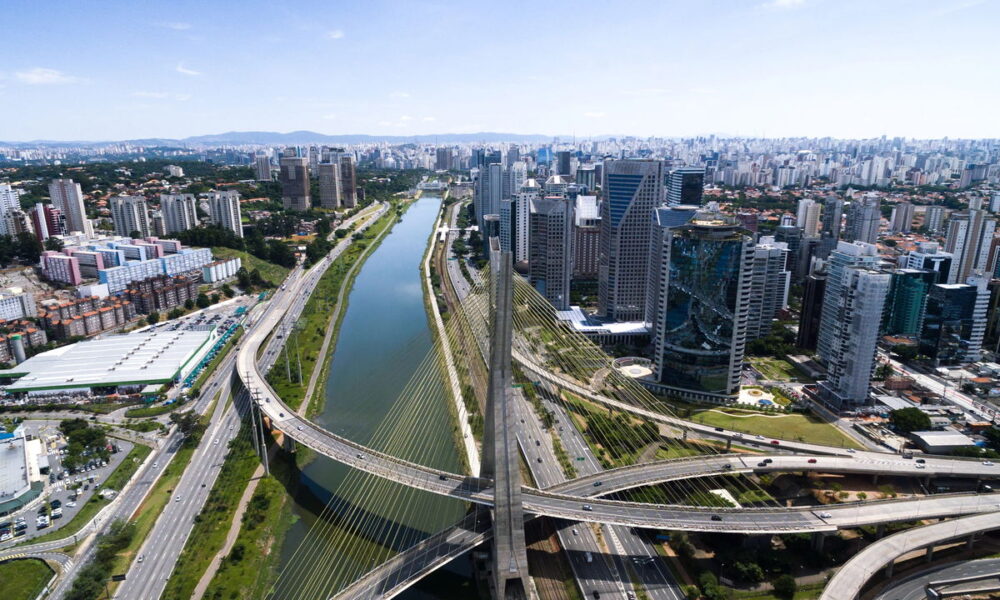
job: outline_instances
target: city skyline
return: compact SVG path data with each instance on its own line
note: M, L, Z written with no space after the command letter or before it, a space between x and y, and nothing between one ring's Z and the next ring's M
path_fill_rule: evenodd
M1000 57L989 31L1000 7L995 1L836 3L823 0L772 0L768 1L692 3L635 3L627 10L590 3L514 4L470 10L451 4L379 2L354 7L305 2L292 9L251 2L238 14L222 3L181 3L166 14L157 7L111 2L99 11L64 3L55 21L27 3L8 14L8 59L0 72L0 112L24 116L5 124L3 141L177 138L236 130L313 131L334 134L419 135L489 131L585 137L623 135L683 137L696 135L850 137L979 138L1000 137L1000 126L985 117L1000 96L1000 84L981 74ZM106 37L102 43L79 40L83 34ZM484 65L507 62L501 73Z

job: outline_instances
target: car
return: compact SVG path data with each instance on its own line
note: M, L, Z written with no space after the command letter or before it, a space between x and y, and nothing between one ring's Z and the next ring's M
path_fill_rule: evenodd
M733 467L734 466L730 463L726 463L722 466L723 470L731 470Z
M770 444L775 445L780 445L780 441L776 440L772 440L771 439Z
M158 462L154 462L152 465L153 468L158 468Z
M575 536L579 535L578 529L577 528L573 528L572 530L572 534Z
M597 481L592 485L595 487L599 487L604 484L603 483L602 481Z
M993 464L991 461L987 460L986 460L981 463L985 466L993 466Z
M538 463L542 463L543 462L541 457L538 457L537 460Z
M771 458L765 458L764 461L765 463L769 464L773 462L773 459Z
M442 474L439 475L439 480L443 481L447 481L448 479L448 477L446 475Z
M716 514L715 514L711 516L711 520L714 521L721 521L723 520L721 516Z
M915 467L919 469L923 469L925 468L925 464L923 463L917 463L916 462Z
M66 507L76 507L77 505L77 503L73 501L70 501L65 504Z
M300 431L304 430L302 429L304 428L300 425L296 428Z
M857 452L852 448L848 448L847 451L848 453L853 454Z
M761 435L756 435L755 438L759 440L763 440L765 438Z
M718 432L723 432L724 430L724 428L720 427L715 427L715 431Z
M765 467L769 464L768 463L764 461L760 461L757 466L760 467Z
M832 515L828 512L822 512L817 515L821 518L826 519L832 518Z
M279 412L279 416L282 418L284 417L284 413L283 412Z
M364 455L360 453L357 453L356 456L356 458L360 459L364 459Z
M590 512L594 511L592 506L588 504L584 504L582 507L582 510Z
M815 458L811 458L806 461L810 464L815 464L817 463L817 459Z
M139 555L137 559L137 563L142 563L144 560L144 555Z
M919 464L923 464L926 462L925 459L921 458L917 458L915 462Z
M182 497L181 495L177 495L175 498L175 502L177 502L181 501Z

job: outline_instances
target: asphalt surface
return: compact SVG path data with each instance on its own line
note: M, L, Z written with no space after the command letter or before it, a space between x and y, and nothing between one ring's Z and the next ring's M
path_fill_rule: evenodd
M926 596L924 590L925 584L936 581L956 579L965 577L995 574L1000 578L1000 559L983 559L979 560L965 561L943 565L930 569L909 577L877 596L877 600L924 600ZM957 590L965 589L964 585L953 588ZM987 582L981 582L975 585L981 585Z

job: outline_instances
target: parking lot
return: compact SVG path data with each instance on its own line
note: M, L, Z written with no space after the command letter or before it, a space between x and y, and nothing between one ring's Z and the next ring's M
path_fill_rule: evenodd
M62 454L56 451L49 454L49 476L40 499L33 502L25 509L0 518L0 547L7 547L59 529L72 520L101 488L105 480L122 462L135 445L131 442L109 438L109 442L117 448L117 452L113 451L107 464L99 464L97 460L73 473L66 472L62 464ZM31 435L43 434L59 425L57 421L29 421L26 428ZM40 519L43 515L49 518Z

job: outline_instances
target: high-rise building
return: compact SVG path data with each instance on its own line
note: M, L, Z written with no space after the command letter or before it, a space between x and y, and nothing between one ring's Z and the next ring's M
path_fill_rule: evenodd
M604 197L601 204L601 249L598 279L599 285L599 315L619 321L637 321L644 318L646 293L648 257L650 238L650 225L654 209L662 203L664 165L661 160L607 160L604 165L602 187Z
M144 196L129 196L122 195L111 197L110 206L116 234L123 236L144 238L150 236L150 228L147 205Z
M803 292L802 307L799 324L799 329L796 341L798 347L810 350L815 350L817 346L824 297L827 277L825 270L820 269L806 276L803 286Z
M482 228L485 215L499 214L500 201L503 197L504 182L505 178L502 164L496 162L484 165L479 171L478 176L475 182L473 203L478 225Z
M586 193L590 194L595 191L597 182L596 177L596 168L592 165L580 166L576 171L575 182L586 189Z
M786 309L791 278L791 274L787 267L788 244L774 241L773 237L763 237L753 248L753 259L750 274L750 289L746 339L750 341L769 335L773 322L779 310Z
M573 279L596 279L598 271L600 251L600 210L596 196L578 195L575 200L574 221L574 251L575 257Z
M11 211L20 209L19 193L12 188L9 184L4 183L0 183L0 214L4 214Z
M529 259L530 223L530 207L532 201L541 198L541 188L535 179L527 179L516 195L515 213L512 217L514 222L513 243L513 249L515 265L521 268L526 265Z
M353 154L344 152L339 154L339 167L342 195L342 205L348 208L352 208L356 206L359 199L359 195L357 187L355 162Z
M318 164L318 176L320 203L320 207L328 209L337 209L341 207L342 199L342 189L339 164L331 162L323 162Z
M928 295L930 288L937 283L937 273L928 270L901 268L892 272L890 288L885 305L883 331L889 335L906 336L916 336L920 334Z
M918 249L910 252L900 259L899 265L908 269L925 270L933 271L936 275L935 283L947 283L952 269L953 257L951 253L940 250L938 242L922 242L918 244Z
M753 243L732 216L706 211L699 212L686 224L669 229L669 256L661 262L667 273L660 281L661 291L654 321L653 341L655 373L659 382L687 397L731 397L738 392L744 354L750 297L750 275L753 259Z
M648 255L646 297L644 313L644 320L646 328L653 332L662 328L662 295L666 290L665 281L667 277L672 243L671 233L673 229L687 224L699 212L700 206L675 205L658 207L654 210Z
M945 208L941 206L929 206L925 208L923 225L929 233L937 233L943 230L945 215Z
M860 198L854 198L848 207L846 228L844 238L848 242L860 241L870 244L876 244L881 219L880 200L878 194L866 193Z
M556 174L562 176L567 176L571 175L571 161L572 153L569 151L558 151L556 154Z
M970 202L970 208L964 211L953 213L948 222L945 250L953 254L952 270L947 283L954 283L963 281L975 271L985 271L990 257L989 252L996 227L996 218Z
M282 188L282 205L286 210L307 211L311 206L311 185L309 174L307 158L292 156L283 156L280 160L279 182Z
M161 213L163 218L165 232L168 234L182 232L196 227L199 223L197 215L197 202L194 194L160 194Z
M876 246L857 241L852 243L840 242L837 249L830 256L817 345L818 355L827 368L827 380L820 382L821 397L828 403L838 409L867 402L869 383L874 366L876 346L886 297L890 282L890 274L876 270L879 259Z
M893 207L890 222L890 231L893 233L910 233L915 213L915 208L913 204L909 202L900 202Z
M35 207L31 210L30 215L35 235L38 239L43 241L54 235L65 235L65 222L63 217L61 211L48 204L36 203Z
M67 230L71 232L78 232L93 238L93 229L91 223L86 214L81 186L71 179L54 179L48 187L53 206L61 211L65 219Z
M436 148L436 158L435 165L437 170L450 170L452 167L452 152L451 148Z
M955 365L979 360L986 326L986 314L989 301L988 279L984 277L972 277L968 284L938 284L931 287L926 303L926 312L919 342L919 352L932 359L936 365Z
M833 244L829 250L831 251L836 248L836 242L840 240L843 209L843 202L838 196L829 196L823 200L823 206L821 218L821 233L824 238L829 238L833 240Z
M517 161L509 166L503 174L504 179L501 191L501 199L511 198L521 190L527 180L527 164L521 161Z
M499 234L500 250L503 252L513 252L517 242L517 198L508 198L500 201L499 216Z
M243 237L239 191L231 190L229 191L213 191L200 195L208 201L210 218L213 224L231 231L239 237Z
M272 174L270 157L264 154L259 154L255 156L254 161L256 180L261 181L272 181Z
M670 171L667 181L667 195L666 200L668 205L701 205L703 193L705 172L704 167L697 167L689 166L676 168Z
M561 197L547 197L532 201L530 211L529 270L531 284L558 310L568 310L570 299L570 282L573 269L573 208L569 201Z
M803 230L804 237L811 237L819 235L821 205L812 199L805 198L800 200L798 206L796 226Z

